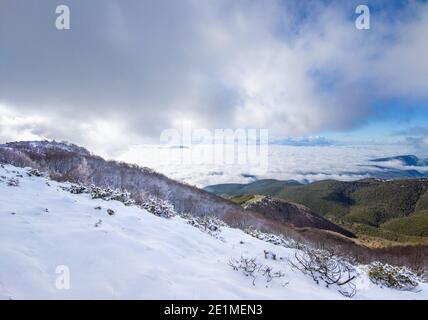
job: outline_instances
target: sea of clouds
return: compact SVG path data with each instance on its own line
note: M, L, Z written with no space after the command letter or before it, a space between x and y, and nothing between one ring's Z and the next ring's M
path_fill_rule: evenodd
M376 177L384 169L375 166L379 164L372 162L373 159L408 154L414 154L418 155L416 150L411 146L401 145L357 145L335 146L299 146L269 145L266 157L262 155L258 158L259 162L235 163L216 163L212 161L203 161L208 158L194 157L190 160L187 156L192 152L200 155L200 146L196 145L190 147L168 147L156 145L142 145L132 147L119 155L116 159L151 168L174 179L201 187L214 184L227 183L247 183L261 179L296 180L302 182L309 182L330 179L349 181L372 177ZM406 167L399 161L388 161L381 165L394 170L403 170L416 169L413 167ZM418 171L428 173L428 167L417 167Z

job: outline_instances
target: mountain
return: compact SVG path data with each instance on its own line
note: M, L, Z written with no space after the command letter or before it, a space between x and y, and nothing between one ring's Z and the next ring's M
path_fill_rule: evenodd
M302 184L294 180L281 181L273 179L263 179L247 184L221 184L210 186L205 187L204 190L222 196L236 196L250 194L266 194L264 195L274 194L278 191L289 186L303 185Z
M223 220L232 226L244 229L251 226L263 231L286 234L313 243L325 242L334 245L349 247L350 243L348 239L339 234L332 234L324 235L324 231L313 228L311 230L295 228L289 223L269 219L259 212L243 209L240 205L211 193L169 178L148 168L114 161L107 161L85 149L69 143L50 141L33 141L29 142L14 142L0 145L0 162L23 167L31 167L46 172L54 179L58 181L67 181L89 185L125 190L129 191L133 200L138 204L142 203L149 195L171 204L177 212L197 216L215 216Z
M393 161L397 161L401 163L404 166L413 166L417 167L428 166L428 159L421 159L414 155L401 155L397 156L383 158L379 158L371 160L373 162L377 162L384 163Z
M428 285L409 271L401 271L400 275L412 282L403 291L402 287L386 287L374 271L380 270L378 264L366 265L351 263L325 251L313 250L282 237L253 231L247 232L229 227L220 221L175 214L162 217L128 201L127 196L117 198L116 191L94 187L85 190L81 185L55 181L34 169L0 165L0 257L0 299L257 299L340 299L349 297L359 299L428 299ZM299 270L297 258L305 257L309 254L321 257L336 268L346 268L340 279L350 281L345 284L324 284L332 278L314 278L309 274ZM334 278L339 273L334 268Z
M428 159L421 159L414 155L401 155L397 156L380 158L369 160L372 162L377 164L371 165L368 166L377 170L374 172L369 175L374 178L385 179L395 179L418 178L424 178L428 177Z
M268 141L272 144L284 145L293 146L330 146L335 144L338 142L319 136L315 136L311 137L307 137L287 138L273 138Z
M13 150L18 150L24 153L30 153L34 155L44 156L48 156L49 154L60 153L64 152L65 153L75 154L83 156L90 156L91 154L88 150L84 148L71 143L66 142L48 141L21 141L19 142L11 142L1 145L0 144L0 148L8 149Z
M353 233L345 229L340 227L328 220L318 215L305 206L266 196L252 195L254 196L244 196L232 198L231 200L240 204L247 210L259 212L269 219L285 223L291 224L296 227L308 227L332 231L342 234L348 237L356 237Z
M158 211L159 203L166 203L162 206L168 212L171 207L177 214L202 218L214 217L223 221L231 227L245 230L252 228L261 232L285 236L316 248L328 248L339 254L351 255L360 262L365 263L376 260L417 267L426 260L418 258L426 250L426 246L402 246L390 248L371 248L362 243L360 238L355 239L339 233L310 226L299 227L293 226L290 222L275 218L254 210L245 209L238 204L206 191L171 179L150 169L126 163L105 160L83 148L67 143L48 141L34 141L8 143L0 146L0 163L22 167L30 167L46 173L53 181L77 183L76 192L93 188L96 195L103 194L98 188L116 189L129 196L136 205L143 206L145 210ZM297 190L306 186L289 180L289 186L278 190ZM301 201L285 200L302 204L325 217L325 212L315 209ZM125 196L120 193L111 196L112 199L121 199ZM265 182L264 189L269 190L270 183ZM296 207L297 211L304 215L305 211ZM348 225L344 225L344 229L348 229ZM280 195L274 197L283 199ZM257 187L263 187L256 183ZM312 199L317 200L317 196Z
M272 180L268 183L263 183L263 190L253 183L244 186L220 185L209 186L205 189L221 196L235 197L239 195L251 195L260 194L275 197L283 200L301 204L305 206L336 223L345 226L358 234L378 237L383 239L401 242L421 242L426 243L427 239L428 227L427 219L420 216L428 214L428 179L381 180L377 179L367 179L359 181L348 182L328 180L306 184L291 185L284 182Z
M146 193L172 203L178 211L199 215L217 214L224 218L234 214L236 210L240 211L239 206L219 198L209 193L171 179L150 169L124 163L112 161L107 161L91 153L85 149L68 143L45 141L34 141L30 142L18 142L8 143L0 146L0 161L16 165L32 167L49 173L56 180L77 182L88 185L93 184L95 185L128 190L138 203L144 197Z

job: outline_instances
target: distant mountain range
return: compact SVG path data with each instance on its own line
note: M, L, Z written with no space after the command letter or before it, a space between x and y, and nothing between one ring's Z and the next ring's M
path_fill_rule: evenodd
M374 159L370 161L375 164L369 166L378 170L374 171L370 171L369 175L375 178L384 179L420 178L428 177L428 159L421 159L414 155L400 155L398 156L389 157Z
M289 138L277 138L279 139L272 138L269 142L272 144L282 145L295 146L330 146L335 144L336 142L327 138L319 136L315 136L311 137Z
M383 180L377 179L367 179L350 182L327 180L304 184L293 181L261 180L246 184L224 184L208 186L205 190L230 199L239 203L242 198L258 195L270 196L290 202L302 204L325 218L351 230L358 235L365 237L374 237L390 241L407 242L419 242L428 243L428 178L415 179Z
M419 167L428 166L428 159L421 159L414 155L399 155L399 156L380 158L372 160L372 162L387 163L385 162L397 161L401 163L402 165L406 166L410 166Z
M395 156L382 158L375 158L363 164L357 165L355 169L351 169L348 171L341 171L340 174L348 177L349 180L361 179L363 177L388 180L401 179L424 178L428 178L428 159L421 159L414 155L399 155ZM316 171L312 170L308 171L303 170L298 173L304 176L313 176L320 175L331 176L332 173L327 171ZM304 183L304 184L312 182L313 180L302 179L298 181L294 180L281 181L280 183L293 184ZM254 181L260 181L257 176L253 175L241 174L242 177L250 178ZM264 183L269 180L263 179Z

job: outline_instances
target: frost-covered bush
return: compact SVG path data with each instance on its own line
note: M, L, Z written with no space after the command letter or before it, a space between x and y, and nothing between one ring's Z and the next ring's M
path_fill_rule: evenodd
M251 236L263 241L271 243L275 245L282 246L288 248L300 248L304 245L292 239L286 238L282 235L278 235L267 233L260 232L260 231L250 226L249 228L245 229L245 232Z
M98 187L92 185L90 188L90 192L92 199L102 199L107 201L114 200L119 201L123 203L128 206L131 205L135 204L135 202L131 197L130 193L125 190L123 191L116 189L114 189Z
M184 214L180 216L187 221L187 223L197 228L202 231L207 233L215 237L217 237L221 231L221 228L227 226L226 223L214 216L201 216L203 217L188 215L189 214Z
M318 284L323 284L327 287L336 286L341 294L347 297L353 297L356 292L356 286L354 282L358 274L352 262L340 257L329 251L307 248L303 249L295 250L294 258L288 259L289 264L294 268L309 276Z
M405 267L399 267L386 264L379 262L374 262L368 266L368 276L372 282L378 285L396 289L401 290L408 290L406 291L414 290L418 285L418 277L408 269Z
M88 193L90 192L89 189L82 185L72 185L67 189L66 187L66 190L73 194L77 194Z
M124 190L105 188L92 185L88 187L81 184L72 184L66 187L62 187L62 189L74 194L90 194L92 199L101 199L107 201L113 200L122 202L127 206L134 205L136 204L135 200L131 198L131 195L128 191ZM172 204L168 202L151 195L145 194L142 198L140 205L140 207L155 215L166 218L169 218L177 214Z
M114 200L119 201L123 203L128 206L136 203L131 197L130 193L125 190L123 191L116 189L105 188L99 187L93 185L89 187L79 184L72 184L68 187L63 187L61 188L73 194L90 194L92 199L101 199L107 201Z
M254 286L256 281L257 277L261 277L265 279L266 282L271 282L275 278L281 278L285 275L280 271L273 271L273 268L269 267L269 266L258 263L256 258L248 258L242 257L238 260L233 258L229 260L228 265L232 267L236 271L241 271L245 276L253 279L252 282Z
M140 206L144 209L153 214L160 217L166 218L170 218L176 215L177 214L175 210L173 205L166 201L160 199L151 195L145 195Z

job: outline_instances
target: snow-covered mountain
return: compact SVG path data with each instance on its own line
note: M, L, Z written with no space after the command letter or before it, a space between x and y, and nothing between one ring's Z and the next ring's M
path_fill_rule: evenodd
M177 215L167 219L150 213L139 206L127 202L117 195L102 196L109 193L98 189L84 190L67 182L55 182L33 170L1 164L0 171L0 299L91 299L100 298L124 299L337 299L345 298L350 295L355 299L428 299L428 286L401 268L397 283L387 283L382 274L397 275L396 270L388 266L368 266L356 265L324 252L311 250L286 238L265 234L252 230L246 232L228 227L218 221ZM302 272L298 261L311 262L310 267L317 268L311 255L323 256L331 273L315 272L316 278ZM403 290L391 289L386 286L394 286Z
M234 214L240 207L204 191L171 179L148 168L115 161L107 161L100 157L92 154L85 149L68 143L47 141L24 141L8 143L0 146L0 162L21 166L30 166L47 172L57 180L65 180L69 181L128 190L137 202L146 194L150 194L173 204L178 211L201 215L218 213L224 217Z
M189 185L171 179L148 168L115 161L107 161L102 158L91 153L85 149L69 143L50 141L24 141L8 143L0 146L0 162L23 167L27 166L47 172L55 181L68 181L117 189L126 189L137 204L141 204L149 195L171 204L177 212L197 216L215 216L227 222L232 226L244 229L250 226L255 227L265 232L286 233L313 243L323 242L340 247L342 251L357 250L364 250L364 248L356 247L355 243L338 234L328 233L316 228L301 230L283 221L270 219L258 212L250 210L245 210L239 205L216 195Z

